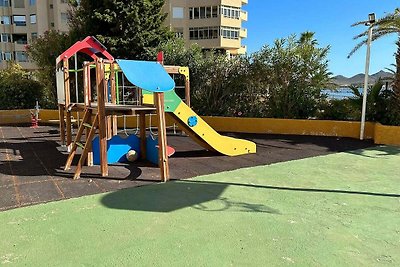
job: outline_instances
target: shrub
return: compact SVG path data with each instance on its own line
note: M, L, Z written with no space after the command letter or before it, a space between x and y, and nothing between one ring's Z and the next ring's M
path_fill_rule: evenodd
M0 71L0 109L21 109L34 108L36 100L41 100L42 96L42 85L37 81L32 78L31 74L23 70L20 65L11 62L7 69Z

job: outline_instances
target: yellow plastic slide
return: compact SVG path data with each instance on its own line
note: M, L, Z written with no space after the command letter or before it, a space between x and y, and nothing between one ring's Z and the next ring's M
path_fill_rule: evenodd
M225 155L234 156L242 155L252 153L256 153L256 143L246 140L224 136L219 134L189 107L188 107L182 100L173 112L169 113L174 119L181 129L187 133L191 137L200 145L209 150L213 150Z

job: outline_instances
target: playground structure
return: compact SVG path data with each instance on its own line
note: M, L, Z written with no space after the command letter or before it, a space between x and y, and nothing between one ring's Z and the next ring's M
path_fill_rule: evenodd
M199 144L207 149L231 156L241 155L256 152L256 147L254 143L246 140L237 139L220 135L216 132L190 108L190 88L189 71L188 67L172 66L163 66L162 62L163 56L159 53L158 62L113 59L102 44L93 37L87 37L82 41L77 42L58 57L56 61L57 71L57 89L59 109L60 131L61 142L66 145L70 154L65 165L66 170L70 168L78 147L83 148L73 179L79 178L84 164L91 166L94 162L100 165L102 176L108 176L108 163L116 162L132 148L136 150L142 159L147 159L160 165L162 181L167 181L169 177L168 157L169 153L167 144L165 114L169 114L176 124ZM117 116L134 116L138 117L138 128L139 138L134 137L123 139L118 136L118 125ZM119 75L126 78L136 89L137 102L133 104L126 104L123 93L121 102L118 79ZM70 72L82 71L83 79L83 102L79 102L79 92L75 75L76 86L75 102L71 102L70 77ZM158 139L152 140L146 137L146 115L156 114ZM174 91L175 83L170 75L179 75L184 78L185 102ZM72 142L72 124L71 111L83 112L83 118L78 119L79 128ZM94 61L84 61L82 70L77 70L76 56L78 52L85 54L91 57ZM75 70L69 70L69 59L75 55ZM95 72L95 82L91 81L93 68ZM85 131L85 142L80 142ZM113 142L116 148L112 150ZM110 157L115 159L110 162ZM98 131L98 137L94 136ZM113 153L119 154L114 157Z

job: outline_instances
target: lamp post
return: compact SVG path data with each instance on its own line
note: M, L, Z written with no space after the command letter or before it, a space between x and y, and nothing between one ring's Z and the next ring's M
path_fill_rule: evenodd
M365 22L365 25L369 27L368 31L367 48L366 56L365 73L364 84L363 93L362 112L361 121L360 136L360 140L364 140L365 126L366 107L367 101L367 96L368 82L369 76L370 54L370 49L372 38L373 28L373 24L376 21L374 13L370 13L368 16L368 21Z

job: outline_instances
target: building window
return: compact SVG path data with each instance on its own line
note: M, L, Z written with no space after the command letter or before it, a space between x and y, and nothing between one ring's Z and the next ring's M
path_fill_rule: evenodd
M68 0L61 0L61 3L68 3Z
M32 6L36 5L36 0L29 0L29 5Z
M193 15L193 19L199 19L200 17L200 8L198 7L196 7L192 10L194 10L193 13L194 11Z
M214 18L218 17L218 12L219 14L218 10L218 6L212 6L212 17Z
M27 44L27 34L13 34L12 37L13 42L19 44Z
M206 7L200 7L200 18L202 19L206 18Z
M67 13L62 12L60 16L61 18L61 22L65 24L67 24L69 19L69 14Z
M1 42L6 43L12 42L11 34L5 33L1 33Z
M1 16L1 24L6 25L10 25L11 23L11 17L9 16Z
M15 54L15 58L17 62L27 62L28 60L28 58L26 52L22 51L16 51Z
M14 8L25 8L25 3L24 5L25 0L14 0Z
M36 14L31 14L30 17L30 24L36 24L36 17L37 19Z
M32 32L31 35L31 39L32 41L36 40L38 36L37 32Z
M217 39L219 35L218 36L219 31L219 27L195 27L193 28L189 28L189 36L190 40L213 39Z
M189 8L189 19L201 19L214 18L218 17L218 6L209 6L205 7L193 7Z
M175 37L179 38L183 38L183 28L174 28Z
M212 7L210 6L208 7L206 7L206 18L211 18L212 16Z
M53 4L50 4L50 9L53 9L54 8Z
M12 53L10 52L3 52L2 55L2 59L6 61L11 61L12 59Z
M220 34L223 38L230 39L239 39L239 36L240 28L228 27L221 27Z
M240 19L240 13L241 9L237 7L223 6L221 6L220 12L222 13L220 14L227 18L238 19Z
M8 0L0 0L0 6L3 7L9 7L10 5L10 1Z
M182 7L173 7L172 12L173 16L171 16L175 19L183 19L184 17L184 8Z
M26 17L23 15L14 15L13 18L14 24L17 26L26 26Z

